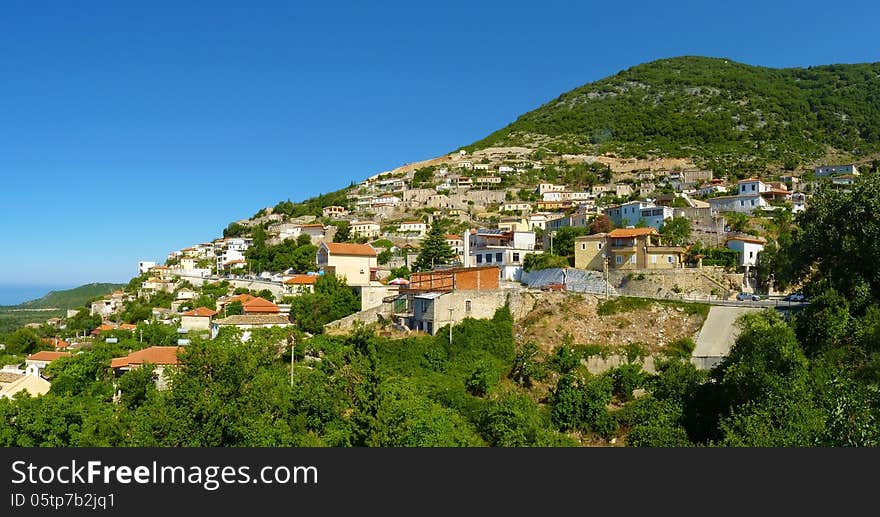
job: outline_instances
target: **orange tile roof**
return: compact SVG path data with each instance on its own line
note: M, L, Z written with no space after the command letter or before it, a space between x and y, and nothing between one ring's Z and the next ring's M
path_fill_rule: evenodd
M218 311L212 310L208 308L204 307L200 307L189 311L182 314L184 316L209 317L211 317L218 314Z
M254 313L276 313L280 312L279 307L273 302L260 298L254 298L242 304L243 310L245 314Z
M333 243L324 243L324 244L332 254L343 255L368 256L376 256L377 254L375 249L370 244Z
M107 324L105 323L94 329L91 333L92 335L96 335L102 332L113 330L114 330L118 327L117 326L112 324Z
M640 236L648 235L657 234L657 232L652 226L647 228L638 228L616 229L610 232L608 235L609 238L630 238Z
M138 326L131 324L121 324L119 327L120 330L136 330Z
M112 359L111 364L111 368L117 368L148 363L156 365L174 365L179 364L178 354L182 347L172 346L151 346L151 347L131 353L125 357Z
M26 360L51 362L58 359L71 356L70 352L41 351L34 354L27 356Z
M233 296L226 301L229 303L237 301L242 303L242 304L246 303L251 300L257 298L249 294L242 294Z
M56 338L42 338L41 340L44 344L51 345L57 348L66 348L70 346L70 343L64 340Z
M307 285L314 284L318 276L319 275L311 275L299 274L291 277L283 282L284 284L293 285Z
M446 234L445 237L446 240L463 240L463 237L458 235L452 234Z

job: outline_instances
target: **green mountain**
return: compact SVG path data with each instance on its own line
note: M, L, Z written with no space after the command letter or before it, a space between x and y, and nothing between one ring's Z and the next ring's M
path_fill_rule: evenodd
M614 154L627 157L668 157L693 158L698 164L718 170L758 170L770 164L790 169L832 156L857 161L880 151L880 63L834 65L777 69L742 64L727 59L688 56L659 60L630 68L615 75L574 89L522 116L508 126L465 148L470 151L496 146L524 146L565 153Z
M124 288L126 284L102 283L92 283L68 290L52 291L39 299L28 301L13 307L8 307L14 309L43 309L47 308L68 309L72 309L84 306L91 299L108 294L115 290Z

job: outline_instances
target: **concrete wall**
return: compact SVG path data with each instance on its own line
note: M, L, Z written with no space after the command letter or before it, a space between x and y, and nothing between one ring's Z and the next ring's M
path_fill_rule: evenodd
M191 330L210 330L211 326L211 320L209 317L199 316L181 316L181 321L180 323L181 327Z
M725 291L735 292L739 290L742 280L742 274L726 273L723 267L704 267L702 268L683 268L660 270L610 271L609 276L610 283L618 290L619 294L626 296L665 296L676 297L680 295L705 297L711 294L714 289L717 295ZM640 274L645 278L638 280ZM675 292L676 286L680 292Z

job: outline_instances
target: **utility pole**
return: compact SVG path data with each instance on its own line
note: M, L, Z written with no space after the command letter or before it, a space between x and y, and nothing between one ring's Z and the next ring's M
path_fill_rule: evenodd
M454 308L450 307L448 309L450 314L449 321L449 341L450 347L452 344L452 337L453 315L453 309Z
M609 297L609 273L608 268L609 270L608 264L609 258L607 252L603 254L603 265L605 280L605 300L607 301Z

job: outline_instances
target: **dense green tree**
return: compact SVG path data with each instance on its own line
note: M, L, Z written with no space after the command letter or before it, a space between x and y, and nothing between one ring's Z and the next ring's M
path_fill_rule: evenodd
M21 328L6 338L6 352L13 354L31 354L41 349L42 344L38 335L34 330L27 328Z
M424 271L433 269L435 266L444 265L455 259L456 255L454 251L446 241L444 227L439 221L435 221L431 226L421 244L420 251L413 266L413 271Z
M538 254L534 253L527 253L523 260L523 270L527 272L535 270L554 268L562 268L569 267L569 262L567 258L550 253L542 253Z
M91 315L89 313L89 309L81 309L72 317L67 319L66 331L69 333L78 333L87 334L102 324L102 320L99 314Z
M500 378L500 374L494 361L484 360L478 363L472 373L467 379L465 384L468 392L475 396L485 396L494 385L497 384Z
M665 242L674 246L680 246L684 245L689 241L691 234L691 227L690 220L685 217L674 217L665 221L660 229L660 234L666 239Z
M323 332L323 325L359 311L361 306L359 297L347 284L344 279L334 275L321 275L315 282L315 292L303 294L294 298L291 305L291 316L293 320L301 329L311 333L318 333Z
M224 312L225 316L240 315L244 313L242 301L238 300L229 303L224 306Z
M334 242L349 242L351 239L350 228L350 224L346 221L340 221L332 223L336 228L336 232L333 238Z

